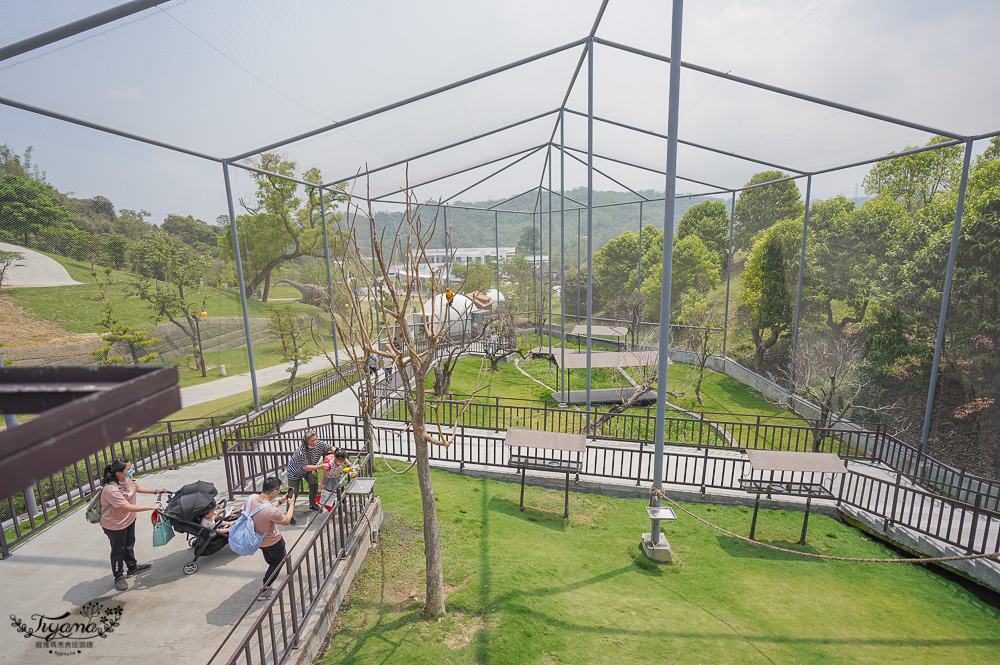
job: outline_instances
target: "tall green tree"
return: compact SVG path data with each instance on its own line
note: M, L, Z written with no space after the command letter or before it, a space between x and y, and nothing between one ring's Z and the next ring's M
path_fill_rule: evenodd
M725 204L721 200L712 199L697 203L684 212L677 229L677 236L680 241L691 235L697 236L704 244L707 249L718 256L718 264L725 267L728 263L728 241L729 219L728 211Z
M758 236L747 258L739 297L748 314L750 331L755 350L752 364L754 371L763 371L765 355L791 328L791 304L786 282L786 272L780 244L764 232Z
M735 206L734 217L733 246L735 250L745 250L749 249L756 234L782 220L799 216L804 208L799 190L794 180L788 180L758 187L748 187L785 178L789 175L779 171L763 171L754 175L745 186L750 188L740 193Z
M929 150L879 162L873 166L865 178L863 183L866 194L887 201L894 201L901 204L907 213L913 214L930 204L936 194L953 189L957 184L961 169L963 150L960 144L934 150ZM925 145L929 146L949 142L949 138L936 136ZM904 151L913 149L917 146L907 146Z
M67 218L68 214L59 197L51 186L39 181L11 173L5 173L0 180L0 217L3 221L4 228L10 236L25 245L30 244L30 236L43 227L51 225L58 225Z
M246 275L246 294L250 295L262 288L262 301L267 301L274 271L287 262L322 251L323 242L318 202L318 188L307 188L304 208L297 183L278 176L254 172L252 176L257 187L254 203L241 202L247 214L238 216L236 221ZM274 153L264 153L257 164L261 169L284 176L295 177L296 164ZM337 202L341 195L331 191L325 200L327 219L335 225L339 219L337 212ZM224 257L233 258L231 230L227 230L221 246ZM302 178L309 182L321 183L321 175L319 169L309 169Z

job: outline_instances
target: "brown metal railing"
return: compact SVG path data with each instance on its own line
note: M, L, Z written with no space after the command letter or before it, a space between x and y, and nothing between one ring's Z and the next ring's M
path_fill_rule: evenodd
M230 639L241 631L239 621L210 660L209 665L224 658L227 665L243 664L250 665L283 663L298 646L302 630L310 615L325 598L324 589L331 579L338 563L350 555L362 535L362 527L367 524L367 513L374 498L373 492L363 496L348 496L338 490L329 512L323 510L312 519L318 523L316 530L304 530L284 561L286 576L273 586L274 595L248 625L242 638L230 645ZM271 453L254 451L264 440L257 438L252 440L233 440L232 445L242 450L244 454L266 456ZM362 475L373 476L373 460L369 454L361 462ZM307 534L308 539L300 549L299 544ZM281 444L287 443L288 439L280 438ZM285 460L291 451L286 451Z
M31 515L26 511L24 491L0 500L0 523L9 524L0 535L0 559L9 556L10 550L33 533L73 510L88 499L90 494L99 488L102 469L117 457L123 456L132 460L138 474L177 468L181 465L220 457L223 452L223 439L228 436L251 436L268 432L310 407L345 388L357 379L353 366L342 365L343 378L332 368L318 375L300 380L263 404L253 412L220 425L188 429L192 419L165 422L168 431L132 437L115 443L96 454L66 467L59 472L38 481L32 487L39 510L39 514Z
M835 453L846 459L863 459L884 464L925 489L943 493L970 505L978 501L984 509L1000 510L1000 482L972 475L938 461L889 433L887 425L877 424L869 427L837 425L823 428L818 421L796 416L704 413L697 418L670 416L665 419L664 443L679 446L708 446L797 451L813 451L815 441L821 441L819 450ZM552 407L549 402L518 398L476 397L470 402L459 399L428 403L428 418L435 421L478 429L499 431L517 427L555 432L584 432L588 421L594 422L612 407L592 405L590 410ZM596 440L632 442L642 444L653 444L655 416L651 408L645 408L645 412L617 413L588 436ZM399 393L386 395L380 417L387 420L408 421L405 403Z

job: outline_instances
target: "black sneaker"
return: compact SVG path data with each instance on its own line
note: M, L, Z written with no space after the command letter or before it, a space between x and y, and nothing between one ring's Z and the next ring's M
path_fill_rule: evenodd
M318 504L312 504L314 505L310 505L308 510L315 512L320 512L322 507Z
M127 577L134 577L139 573L144 572L148 570L152 567L152 563L146 563L144 564L137 564L135 568L127 572Z
M293 517L289 523L289 526L295 526L298 524L296 519Z
M124 576L118 576L115 581L115 589L119 591L124 591L128 589L128 584Z

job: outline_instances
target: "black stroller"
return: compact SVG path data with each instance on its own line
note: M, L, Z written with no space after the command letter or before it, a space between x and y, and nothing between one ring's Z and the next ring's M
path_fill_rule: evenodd
M194 559L184 565L183 572L188 575L195 573L198 569L197 561L199 557L212 555L225 547L228 543L228 536L217 532L224 518L219 516L210 527L205 526L202 521L204 516L219 509L225 509L226 500L216 501L217 490L213 484L205 481L198 481L187 485L176 492L169 494L165 509L159 513L167 519L174 531L187 535L188 545L194 549Z

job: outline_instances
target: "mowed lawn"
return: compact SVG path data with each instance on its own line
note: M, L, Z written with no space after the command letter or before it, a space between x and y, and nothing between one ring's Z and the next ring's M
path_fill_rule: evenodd
M399 477L380 468L376 489L389 516L377 550L371 554L335 624L323 663L472 664L572 663L775 664L903 663L907 665L985 663L1000 661L1000 612L958 585L913 564L862 564L815 560L767 551L726 536L684 515L665 526L676 560L659 566L641 556L639 534L649 529L642 500L571 494L569 520L562 520L561 492L528 487L524 513L518 512L518 484L433 472L441 528L448 615L424 619L422 534L415 471ZM897 557L894 552L828 517L812 516L806 550L851 557ZM798 539L802 514L764 510L758 523L758 538L787 547ZM686 507L706 519L742 534L749 530L749 509L698 504Z

